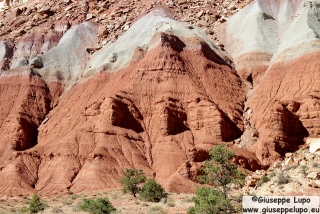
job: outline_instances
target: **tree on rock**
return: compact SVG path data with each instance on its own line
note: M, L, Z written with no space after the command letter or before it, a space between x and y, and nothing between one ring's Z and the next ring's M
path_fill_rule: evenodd
M238 169L237 165L233 163L233 158L237 155L232 151L228 150L228 148L223 145L219 144L209 151L210 159L204 162L204 167L200 170L204 173L200 177L200 181L207 184L214 185L217 189L205 188L197 188L196 195L193 199L195 206L190 208L188 213L190 214L205 213L203 214L216 213L234 213L236 210L232 204L231 200L228 196L228 192L230 189L230 184L241 185L243 184L245 177L245 173Z
M140 188L142 187L138 186L146 181L146 176L142 169L136 169L130 168L124 170L124 175L120 180L120 182L123 186L122 191L125 193L130 192L135 198L136 196L136 194L142 189Z

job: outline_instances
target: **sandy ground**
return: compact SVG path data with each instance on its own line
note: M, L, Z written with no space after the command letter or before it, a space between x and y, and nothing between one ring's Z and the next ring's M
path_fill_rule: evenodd
M159 202L160 203L145 202L140 200L128 194L124 194L119 190L113 190L106 192L101 192L82 194L71 194L52 197L40 197L49 206L41 213L45 214L58 213L86 213L79 210L78 204L82 202L84 198L90 198L95 199L100 197L102 198L107 197L118 211L115 213L128 214L166 214L164 213L173 214L186 214L189 207L193 205L192 200L193 194L185 194L169 193L166 205ZM6 201L0 201L0 214L18 213L22 213L20 209L28 206L29 198L23 197L18 197L16 198L12 198Z

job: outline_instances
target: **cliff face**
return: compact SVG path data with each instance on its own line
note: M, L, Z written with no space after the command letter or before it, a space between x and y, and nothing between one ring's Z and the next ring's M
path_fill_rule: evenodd
M166 3L171 9L161 6L127 25L123 22L111 33L108 28L103 14L113 11L115 20L129 13L121 1L105 6L103 11L98 12L97 2L79 2L80 7L75 6L76 2L64 2L68 7L64 11L80 12L85 11L87 21L79 17L57 17L58 13L54 6L41 5L30 10L22 6L2 13L3 18L13 16L18 24L18 16L39 13L38 26L52 25L37 31L23 32L0 43L0 110L0 175L4 178L0 183L0 195L29 194L36 190L42 194L57 194L70 190L77 192L99 190L117 187L124 168L142 168L149 177L153 177L170 191L193 192L198 173L198 168L208 156L208 149L219 143L227 143L237 154L235 162L246 169L255 170L268 166L289 152L297 151L307 136L316 138L320 136L319 99L318 30L317 19L318 3L305 3L301 1L257 1L250 4L222 25L217 39L216 31L208 36L209 31L200 23L181 22L187 15L177 17L172 9L177 8L176 14L180 14L183 8L190 14L190 6L197 8L193 17L198 17L198 21L213 22L213 17L219 22L223 19L210 14L213 10L219 8L223 3L208 4L200 10L203 3L195 1L181 1ZM10 31L5 27L1 39L19 31ZM47 23L41 21L44 16L58 18ZM96 21L90 15L95 14Z

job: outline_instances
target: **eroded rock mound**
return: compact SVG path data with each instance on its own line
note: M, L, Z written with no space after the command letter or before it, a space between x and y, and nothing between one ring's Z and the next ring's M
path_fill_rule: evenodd
M117 187L124 168L133 167L143 169L149 177L154 177L169 190L187 192L193 191L194 187L190 188L191 184L197 180L197 169L206 158L199 151L207 152L209 148L220 142L232 141L240 136L243 130L242 111L246 90L245 85L230 64L227 56L221 51L198 29L191 28L187 25L169 18L166 11L162 9L150 13L134 24L116 43L98 50L92 56L84 47L96 40L95 33L97 27L91 23L85 23L76 28L68 30L56 46L34 60L32 66L37 78L43 82L48 98L46 110L34 126L39 133L34 144L21 148L4 146L3 150L9 154L16 151L1 172L5 177L16 173L19 178L16 182L6 182L1 186L3 194L13 193L13 189L23 189L23 193L31 193L34 189L43 194L55 194L71 190L75 192L98 190ZM130 45L125 42L138 31L142 35ZM79 63L69 65L72 58L78 56ZM7 174L9 168L17 169ZM57 56L58 51L67 55ZM26 168L31 169L29 173L24 173ZM12 77L19 75L12 72ZM181 188L176 187L176 183L180 184ZM86 68L83 74L79 71ZM79 55L73 55L76 50ZM64 91L64 95L57 99ZM191 172L186 175L185 170Z

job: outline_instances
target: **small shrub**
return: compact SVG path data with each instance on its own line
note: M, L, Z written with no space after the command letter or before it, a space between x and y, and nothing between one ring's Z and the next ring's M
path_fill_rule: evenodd
M30 213L39 213L37 212L42 211L44 210L46 206L44 202L41 201L40 197L36 194L34 194L31 199L29 205L28 209Z
M25 213L29 212L29 211L28 207L22 207L24 208L20 208L19 211L21 213Z
M307 166L306 165L302 165L301 168L301 173L305 175L306 177L307 173Z
M162 188L160 184L159 184L155 181L153 179L149 179L144 185L140 193L140 197L144 200L152 202L158 202L163 198L167 198L167 194L166 194L164 189Z
M51 210L52 213L63 213L62 209L59 207L53 207Z
M74 202L71 201L66 199L62 201L62 204L65 205L69 206L70 205Z
M320 164L317 162L315 162L311 165L315 168L320 168Z
M74 206L72 209L73 212L77 212L76 213L81 211L80 208L80 204L77 205L79 206Z
M148 214L167 214L167 212L160 206L153 206L153 208L152 206L148 212Z
M119 194L113 193L111 196L112 199L117 199L118 195Z
M263 175L261 179L262 182L265 183L269 181L270 180L267 176Z
M80 197L79 196L79 195L74 194L69 197L74 200Z
M275 176L276 176L275 172L273 170L272 174L271 172L269 176L270 178L270 179L274 177Z
M80 210L94 214L109 214L114 211L116 210L111 203L107 198L97 198L96 200L90 199L84 199L82 203L79 206Z
M176 205L174 201L168 201L167 206L170 207L175 207Z
M286 184L290 182L290 177L288 175L284 175L284 174L282 171L278 176L277 180L277 184L279 185Z

